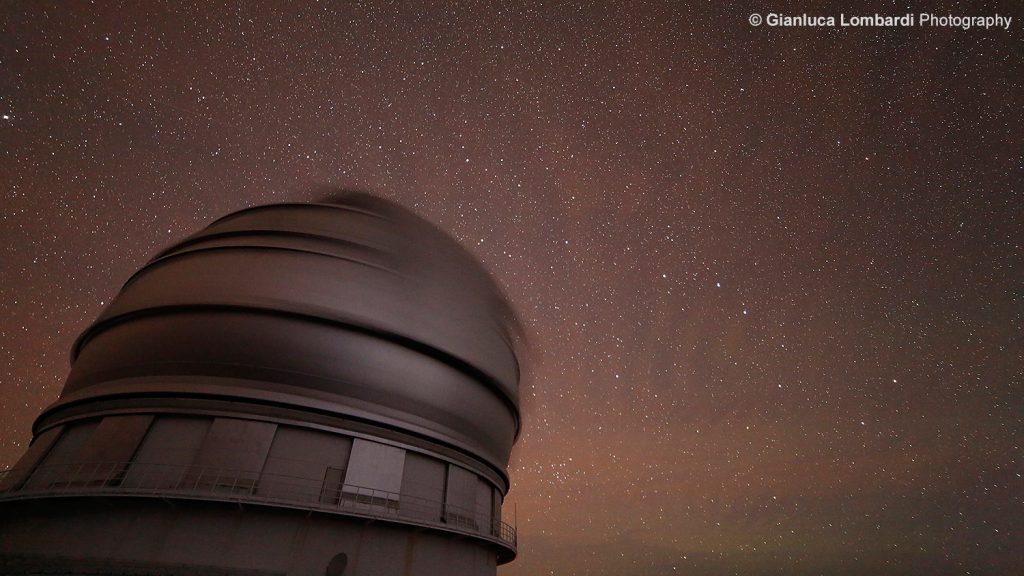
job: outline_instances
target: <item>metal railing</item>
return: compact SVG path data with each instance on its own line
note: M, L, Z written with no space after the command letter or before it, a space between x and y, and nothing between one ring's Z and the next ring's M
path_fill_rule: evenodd
M406 522L482 537L515 550L518 538L514 528L487 513L405 494L343 483L340 479L314 479L267 473L198 466L184 466L137 462L106 462L40 466L23 469L14 468L0 471L0 501L55 496L99 495L172 497L196 499L245 502L274 505Z

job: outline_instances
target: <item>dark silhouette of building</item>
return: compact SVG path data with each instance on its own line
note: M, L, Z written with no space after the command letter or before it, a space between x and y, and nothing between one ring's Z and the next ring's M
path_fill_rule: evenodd
M507 302L483 268L451 238L404 208L368 195L346 194L326 203L265 205L230 214L159 254L128 280L118 296L73 345L71 373L58 401L38 416L31 446L15 466L0 475L0 573L85 574L490 575L516 555L516 533L500 517L502 499L509 489L506 467L519 428L517 326Z

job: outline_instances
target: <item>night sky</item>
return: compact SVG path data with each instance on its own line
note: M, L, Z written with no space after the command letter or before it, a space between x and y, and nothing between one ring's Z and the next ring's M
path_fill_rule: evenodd
M313 200L327 187L365 189L407 205L455 235L495 273L528 328L531 354L522 434L514 455L505 518L517 516L521 556L500 575L1024 574L1024 262L1024 12L1016 1L997 9L952 3L936 13L1014 16L1011 29L751 27L748 15L782 8L760 5L692 9L677 1L652 4L369 3L249 4L3 2L0 11L0 466L11 466L28 444L31 422L58 395L68 370L70 345L136 269L157 251L230 211L260 203ZM907 7L888 5L881 13L903 14Z

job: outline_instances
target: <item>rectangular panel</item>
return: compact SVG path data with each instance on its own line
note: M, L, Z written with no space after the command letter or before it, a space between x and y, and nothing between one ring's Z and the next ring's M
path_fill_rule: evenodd
M82 463L78 456L98 426L97 420L83 423L75 423L64 426L63 432L52 447L41 461L40 465L26 483L26 488L55 489L67 488L71 478L81 470Z
M493 501L492 517L495 524L501 521L502 513L501 515L502 510L503 498L501 493L498 488L493 488Z
M443 503L445 486L446 464L439 460L413 452L406 452L401 490L403 515L407 515L425 520L438 521L442 518Z
M405 458L405 453L403 449L357 438L353 440L351 455L345 482L346 486L368 488L397 494L400 492Z
M493 504L492 500L493 496L492 486L481 477L477 477L476 494L476 508L475 517L482 527L490 524L491 520Z
M31 474L36 466L53 447L64 426L57 426L47 430L34 439L29 448L18 461L12 469L8 470L0 480L0 492L18 489Z
M193 463L213 421L208 418L196 418L158 415L152 423L139 448L121 485L136 488L175 488L184 480L185 473Z
M476 511L476 489L477 475L453 464L449 464L448 468L447 487L445 505L445 521L457 527L469 530L476 530L477 526L474 519Z
M126 416L110 416L103 419L94 433L79 454L78 459L88 465L75 476L74 480L85 485L101 486L106 485L115 486L120 484L127 468L127 463L135 453L153 419L153 415L128 415Z
M80 454L80 460L87 462L126 462L130 460L141 442L153 419L153 415L127 415L123 416L109 416L103 419L85 447Z
M252 491L263 468L278 425L271 423L232 418L215 418L195 460L187 482L195 482L196 489L247 493Z
M405 456L405 450L391 446L356 438L353 442L351 454L343 488L346 502L352 503L357 507L379 507L396 508L401 488Z
M351 449L352 439L330 433L287 426L279 426L277 430L264 466L257 492L264 496L307 501L317 501L324 495L332 492L335 503L340 496L341 485ZM328 479L328 469L334 470Z

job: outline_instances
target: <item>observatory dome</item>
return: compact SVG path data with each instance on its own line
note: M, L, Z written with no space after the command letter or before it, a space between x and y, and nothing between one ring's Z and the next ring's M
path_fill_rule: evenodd
M130 278L106 310L78 339L72 351L72 369L60 399L41 416L36 428L65 415L104 410L104 401L145 408L191 399L217 399L263 413L284 409L350 421L427 439L481 460L504 478L511 448L519 429L517 344L519 331L509 305L488 273L453 239L404 207L366 194L345 194L324 203L263 205L232 213L162 252Z

